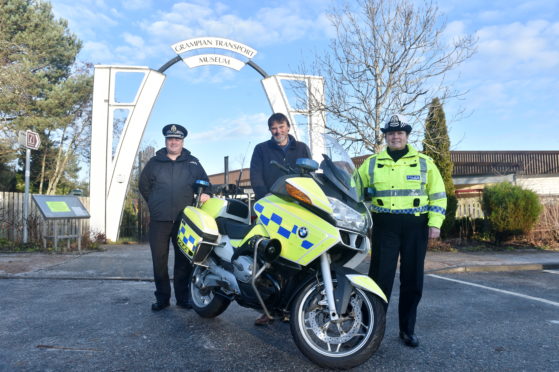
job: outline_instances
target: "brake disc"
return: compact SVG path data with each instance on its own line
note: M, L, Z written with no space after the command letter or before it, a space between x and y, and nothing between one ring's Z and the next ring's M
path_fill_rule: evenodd
M349 302L352 309L348 317L341 318L337 321L333 322L329 320L329 311L325 308L315 310L307 313L306 319L310 326L310 330L322 341L329 344L342 344L350 340L357 335L362 324L362 316L361 307L363 300L354 295ZM347 324L351 321L351 326L346 332L342 327ZM339 334L336 336L329 335L329 332L335 331Z

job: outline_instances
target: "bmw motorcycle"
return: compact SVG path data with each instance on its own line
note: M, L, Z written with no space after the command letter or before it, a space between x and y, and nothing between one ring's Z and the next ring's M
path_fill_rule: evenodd
M194 265L190 288L191 304L198 315L207 318L216 317L226 310L232 300L242 306L259 310L272 319L289 317L292 336L297 346L306 357L322 367L344 369L354 367L366 361L378 349L384 335L386 296L371 278L356 271L355 267L365 259L370 250L369 233L372 227L372 219L358 191L362 189L352 161L343 148L330 137L325 136L326 152L320 165L312 159L298 159L296 169L288 169L275 163L286 172L273 186L269 194L253 204L257 220L252 224L248 205L238 199L211 198L200 207L187 206L183 211L176 243Z

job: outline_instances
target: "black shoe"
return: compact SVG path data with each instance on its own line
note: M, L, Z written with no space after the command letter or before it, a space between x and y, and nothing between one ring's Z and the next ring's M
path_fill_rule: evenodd
M176 306L187 310L192 309L192 306L189 301L177 301L176 304Z
M151 310L154 311L159 311L164 309L170 306L170 303L168 302L161 302L157 301L151 305Z
M399 335L399 336L403 341L406 346L412 347L416 347L419 345L419 341L417 337L414 334L410 335L407 334L401 331Z

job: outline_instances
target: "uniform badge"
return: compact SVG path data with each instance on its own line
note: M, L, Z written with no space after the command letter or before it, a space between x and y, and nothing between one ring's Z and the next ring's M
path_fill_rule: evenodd
M405 177L407 178L405 179L410 180L420 180L420 176L418 175L409 175Z

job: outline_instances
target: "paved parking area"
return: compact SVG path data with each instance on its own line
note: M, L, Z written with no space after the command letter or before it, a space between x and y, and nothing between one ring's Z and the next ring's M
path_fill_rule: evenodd
M234 304L217 319L202 319L193 312L173 307L159 313L152 313L149 308L153 295L153 284L150 280L149 251L130 248L108 254L101 252L69 259L50 266L0 279L1 306L0 313L0 371L151 371L156 369L166 371L184 370L193 371L281 371L320 370L303 356L292 341L288 324L278 322L262 328L252 326L257 313ZM390 305L385 337L378 352L356 371L559 371L559 270L542 270L499 272L432 273L426 276L424 297L420 306L416 330L421 342L420 348L411 349L402 345L397 336L397 303ZM393 300L398 298L397 280Z

